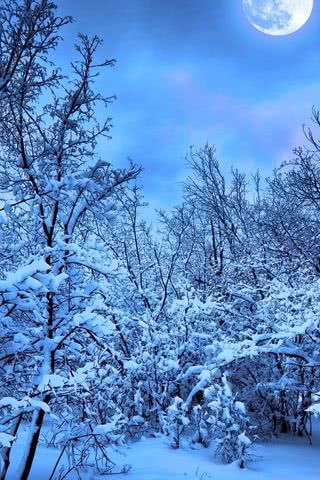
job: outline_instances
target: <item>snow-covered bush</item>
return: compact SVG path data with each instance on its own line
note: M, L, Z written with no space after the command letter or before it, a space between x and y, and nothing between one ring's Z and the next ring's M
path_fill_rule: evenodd
M183 434L186 428L190 423L187 415L186 406L182 399L176 396L173 402L168 408L165 418L164 429L165 433L169 436L170 440L170 446L175 449L180 448Z
M209 415L207 421L210 424L211 434L217 443L215 453L216 457L220 458L225 463L231 463L237 460L241 468L244 468L249 458L250 448L253 442L249 435L250 424L244 404L236 399L232 391L226 375L223 375L221 384L215 384L205 389L205 397L208 403L208 411Z
M191 440L193 444L200 444L204 446L204 447L208 447L210 440L210 434L208 426L208 422L206 420L206 413L204 408L200 405L193 406L191 421L194 433L193 434Z

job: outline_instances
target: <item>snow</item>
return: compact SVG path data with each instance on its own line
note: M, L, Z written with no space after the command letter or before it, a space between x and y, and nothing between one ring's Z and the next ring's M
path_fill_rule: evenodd
M3 397L0 401L0 408L5 406L8 407L13 408L11 409L16 410L20 408L25 408L29 406L34 408L37 409L41 409L47 413L49 413L50 409L49 405L42 401L31 398L27 396L20 400L19 401L12 397Z
M10 447L11 445L11 444L15 438L14 436L5 433L1 433L0 431L0 447Z
M7 276L6 282L1 280L0 284L0 288L5 290L13 285L17 284L26 280L30 281L30 277L35 274L39 272L46 272L49 268L47 263L44 260L40 259L39 260L35 260L31 263L22 267L15 272L10 272Z
M193 449L185 445L183 449L173 450L168 445L168 439L163 437L153 438L145 438L128 446L118 448L117 452L110 450L110 457L119 465L132 465L129 474L119 474L114 477L118 480L258 480L318 480L320 475L320 462L318 452L320 444L320 439L316 437L313 445L309 445L306 438L293 438L286 435L282 435L268 443L256 445L254 451L254 458L247 469L241 470L237 464L225 465L214 462L212 448L206 448ZM29 480L43 480L49 477L54 464L59 454L57 450L40 447ZM13 456L15 465L18 465L22 455L21 444L14 446ZM87 473L83 473L83 480L90 480L104 478ZM15 474L14 470L9 470L8 480L15 480ZM71 475L70 479L75 480Z
M49 386L52 388L58 388L63 386L65 382L65 380L61 375L53 374L44 374L41 382L39 385L39 389L40 391L44 391Z

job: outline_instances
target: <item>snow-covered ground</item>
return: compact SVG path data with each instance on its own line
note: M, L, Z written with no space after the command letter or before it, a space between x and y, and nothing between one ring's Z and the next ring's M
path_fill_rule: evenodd
M188 448L173 450L168 447L164 438L143 439L127 447L120 449L120 453L111 455L114 460L117 456L118 464L131 464L132 468L129 473L108 477L117 480L220 480L320 480L320 440L318 436L311 447L305 438L292 438L285 435L268 443L255 446L254 453L256 457L247 470L240 470L237 465L220 465L213 461L211 448L195 450ZM57 451L40 447L31 475L30 480L47 480L57 456ZM17 445L15 453L15 465L22 451ZM84 473L82 479L91 480L100 478ZM9 476L9 480L15 480L15 474L12 469Z

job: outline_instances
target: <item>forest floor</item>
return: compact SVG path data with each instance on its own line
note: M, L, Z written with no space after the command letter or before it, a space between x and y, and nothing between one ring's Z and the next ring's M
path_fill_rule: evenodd
M108 478L118 480L271 480L320 480L320 438L318 434L313 440L313 445L309 445L307 438L294 438L284 435L269 442L255 445L254 450L254 459L246 470L241 470L237 464L227 465L221 465L214 461L212 449L192 449L188 447L173 451L166 443L166 438L153 438L143 439L126 447L121 447L117 453L111 452L111 457L120 465L133 465L129 473L107 476L96 476L83 472L80 479L87 480L94 480ZM59 453L55 450L40 446L29 480L48 480L50 473ZM22 453L23 445L16 444L13 459L14 466L18 466ZM16 480L14 469L12 469L7 480ZM68 479L79 477L67 476Z

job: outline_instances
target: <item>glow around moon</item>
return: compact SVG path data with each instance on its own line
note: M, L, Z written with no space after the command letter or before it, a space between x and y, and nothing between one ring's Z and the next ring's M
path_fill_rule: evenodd
M267 34L276 36L283 35L287 35L293 33L301 28L308 20L312 13L314 0L243 0L243 7L248 18L252 25L259 30Z

